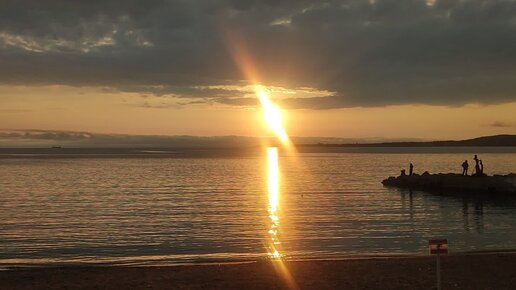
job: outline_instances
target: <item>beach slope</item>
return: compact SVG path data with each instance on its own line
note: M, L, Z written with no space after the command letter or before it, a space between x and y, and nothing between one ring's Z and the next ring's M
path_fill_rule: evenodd
M155 267L66 267L0 271L0 289L287 289L293 285L301 289L435 289L435 256L423 256L421 257L401 257L366 259L293 261L285 262L283 268L276 262L267 261L235 264L221 264ZM442 273L443 289L513 289L516 284L516 253L479 253L442 256ZM294 283L289 284L284 273L287 268Z

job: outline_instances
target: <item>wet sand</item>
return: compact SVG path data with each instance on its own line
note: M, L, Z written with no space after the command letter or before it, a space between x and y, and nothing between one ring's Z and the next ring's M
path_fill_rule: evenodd
M74 267L23 269L0 271L0 289L288 289L293 286L302 289L435 289L435 256L422 257L333 260L291 261L285 263L283 268L279 262L266 261L236 264L220 264L154 267ZM505 253L489 253L463 254L443 256L441 261L443 289L516 289L516 253ZM284 272L285 267L289 271L293 282L289 283Z

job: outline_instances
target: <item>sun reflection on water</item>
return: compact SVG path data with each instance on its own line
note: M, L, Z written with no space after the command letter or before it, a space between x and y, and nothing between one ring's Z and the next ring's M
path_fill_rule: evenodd
M269 257L275 259L281 258L279 247L281 243L278 237L279 218L278 214L279 194L279 177L278 154L278 148L274 147L268 147L267 150L268 172L268 199L269 201L268 210L270 221L270 225L268 233L270 239L268 249Z

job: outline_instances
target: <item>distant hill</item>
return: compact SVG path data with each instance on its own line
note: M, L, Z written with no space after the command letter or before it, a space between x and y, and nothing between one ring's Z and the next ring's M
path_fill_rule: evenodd
M472 147L503 146L516 146L516 135L496 135L492 136L487 136L464 140L431 141L419 142L393 142L371 143L342 144L330 144L320 143L313 145L303 145L306 146L339 147Z

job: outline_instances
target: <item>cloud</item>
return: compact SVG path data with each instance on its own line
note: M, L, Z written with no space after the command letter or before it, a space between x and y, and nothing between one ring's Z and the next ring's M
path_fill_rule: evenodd
M228 31L241 36L265 85L294 89L305 87L328 92L326 96L302 97L292 96L282 101L287 107L321 109L363 106L381 106L405 104L425 104L455 106L471 103L496 104L516 101L516 0L426 0L260 1L249 0L181 1L71 1L6 0L0 6L0 82L4 84L55 84L108 87L115 90L194 99L193 101L216 102L238 106L252 104L247 91L233 88L247 86L230 52L233 45L225 36Z
M37 130L0 130L0 138L14 138L44 140L70 141L88 139L92 137L91 133L82 132L64 131L59 131Z

